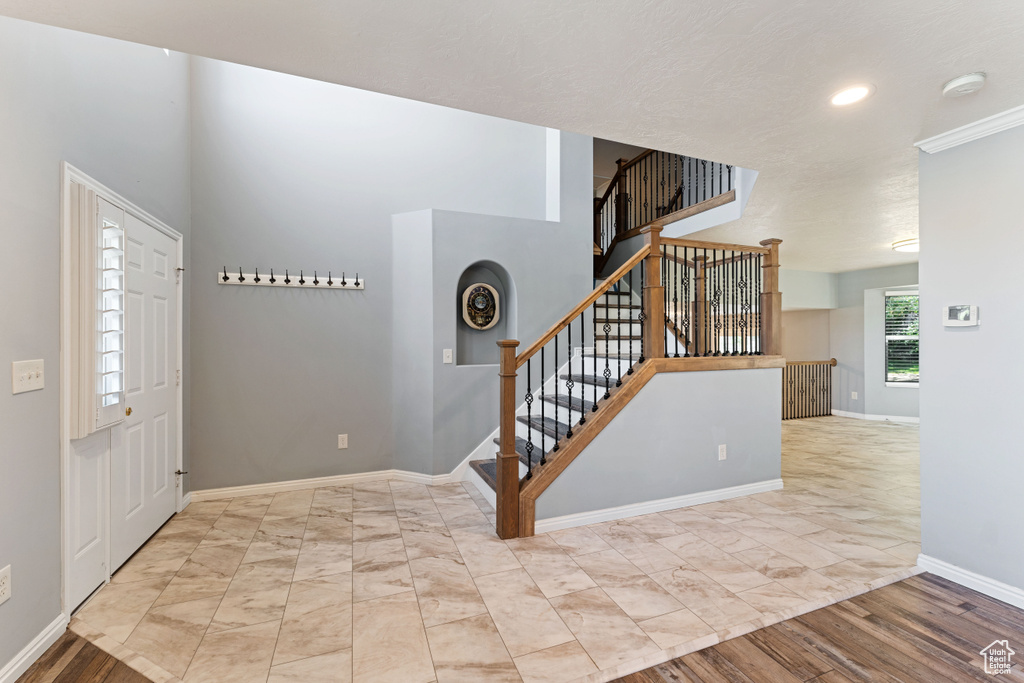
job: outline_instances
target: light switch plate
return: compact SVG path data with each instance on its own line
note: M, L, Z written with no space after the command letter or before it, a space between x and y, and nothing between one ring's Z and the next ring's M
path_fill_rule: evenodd
M453 353L452 349L443 349L443 364L453 364Z
M40 360L18 361L12 363L12 393L16 394L43 389L44 387L44 362L41 358Z
M348 449L348 434L338 434L338 449Z

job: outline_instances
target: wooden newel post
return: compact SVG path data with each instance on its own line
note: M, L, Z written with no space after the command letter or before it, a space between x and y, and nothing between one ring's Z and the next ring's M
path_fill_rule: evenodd
M496 491L496 532L501 539L517 538L519 534L519 505L520 501L519 488L519 457L515 448L516 425L515 425L517 368L516 363L516 349L519 344L519 340L501 340L497 342L500 349L500 364L499 371L500 389L499 420L499 450L497 454Z
M595 250L598 249L603 248L601 230L601 215L600 211L601 205L601 198L595 197L594 200L594 240Z
M653 224L642 229L641 233L650 249L648 256L643 261L646 276L643 294L645 318L643 323L644 331L643 352L645 359L663 358L665 354L666 319L664 305L664 288L661 275L662 259L660 234L663 228L659 225Z
M779 290L779 245L783 240L772 238L760 242L761 245L768 248L769 252L765 257L763 264L763 288L761 298L762 323L761 327L762 343L762 352L766 355L781 355L781 310L782 294Z

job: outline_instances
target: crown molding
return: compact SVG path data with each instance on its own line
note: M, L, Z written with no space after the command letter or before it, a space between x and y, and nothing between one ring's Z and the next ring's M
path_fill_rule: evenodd
M930 154L938 152L1024 124L1024 105L997 114L915 143L913 145Z

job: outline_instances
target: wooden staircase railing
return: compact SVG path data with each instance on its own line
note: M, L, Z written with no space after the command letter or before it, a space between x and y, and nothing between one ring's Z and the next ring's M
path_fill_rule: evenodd
M500 426L496 461L473 463L493 469L497 503L497 534L502 538L529 536L534 532L536 500L607 424L657 372L782 367L785 362L779 355L781 295L778 291L778 240L764 240L759 247L661 238L661 224L643 227L644 246L532 344L517 355L518 340L500 340ZM525 415L517 415L517 399L525 397Z
M686 209L708 202L715 201L701 211L735 199L733 166L656 150L648 149L631 160L617 159L617 169L603 195L594 199L594 224L595 268L603 268L616 244L635 235L640 228L656 223L663 225L687 217Z

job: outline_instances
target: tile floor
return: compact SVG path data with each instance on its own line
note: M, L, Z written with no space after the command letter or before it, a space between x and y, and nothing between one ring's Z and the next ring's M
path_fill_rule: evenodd
M832 418L785 422L783 428L783 490L503 542L493 534L493 510L470 485L427 486L400 482L378 482L195 503L175 517L76 615L71 628L155 681L296 681L438 683L606 681L909 576L919 551L919 487L917 429L912 426Z

